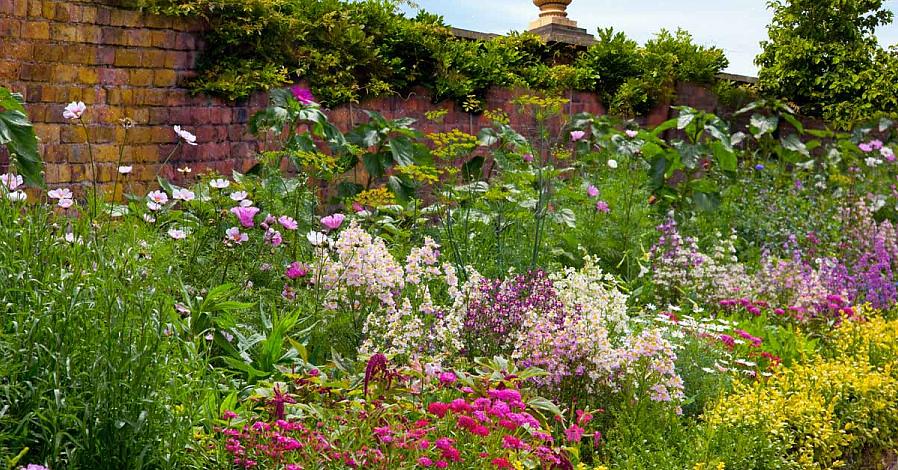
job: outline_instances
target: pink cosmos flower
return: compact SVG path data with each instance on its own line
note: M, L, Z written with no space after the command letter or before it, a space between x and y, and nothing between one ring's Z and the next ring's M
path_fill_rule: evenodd
M246 233L242 233L239 228L235 226L230 228L226 230L226 241L231 243L240 244L248 240L248 236Z
M607 202L603 201L598 201L596 204L596 210L599 212L605 213L609 213L610 212L610 208Z
M305 105L311 104L315 102L315 98L312 93L310 89L297 85L290 88L292 94L296 100Z
M248 195L249 194L245 191L235 191L229 195L230 199L231 199L237 202L247 199Z
M7 187L9 191L13 191L24 184L23 176L19 175L8 174L0 175L0 182Z
M882 148L884 143L880 140L876 139L874 140L873 140L869 143L870 147L874 150L878 150Z
M585 131L577 130L570 132L571 141L576 142L584 138L586 134Z
M58 204L57 202L58 207L65 209L67 209L71 207L74 203L73 199L70 199L66 198L64 199L59 199Z
M73 194L70 189L66 188L59 188L57 189L50 190L47 194L49 198L58 200L63 199L73 199Z
M302 277L306 276L308 273L308 267L304 264L295 261L289 265L285 273L286 277L292 280Z
M320 220L321 224L329 230L335 230L340 227L345 219L344 215L340 213L336 213L325 217Z
M596 197L600 194L598 188L593 185L589 185L586 191L588 196L592 198Z
M882 147L880 150L881 155L888 161L890 162L894 162L896 160L896 156L894 152L891 148L887 147Z
M529 153L522 155L523 162L529 163L533 161L534 159L533 155Z
M298 224L296 220L288 216L284 215L278 218L278 223L287 230L291 230L292 231L298 229Z
M634 138L638 135L638 131L629 129L625 131L625 133L630 139Z
M254 218L256 214L261 210L255 207L240 207L235 207L230 210L238 219L243 227L250 228L254 226Z
M866 143L862 143L858 145L859 149L866 153L872 152L873 148L870 144Z
M65 108L63 113L63 117L70 120L79 119L83 115L86 110L86 106L84 102L70 102Z
M28 464L27 466L23 467L23 470L49 470L48 468L42 465L36 464Z
M195 199L195 193L187 189L177 188L172 190L172 198L177 200L181 200L187 202Z
M174 132L189 145L195 146L197 145L196 140L196 136L185 129L184 129L179 125L175 125L173 128Z
M157 204L162 205L168 202L168 195L162 191L157 190L151 192L147 195L147 199L152 202Z
M168 234L172 239L179 240L185 239L187 236L187 232L181 229L177 229L173 228L168 230Z

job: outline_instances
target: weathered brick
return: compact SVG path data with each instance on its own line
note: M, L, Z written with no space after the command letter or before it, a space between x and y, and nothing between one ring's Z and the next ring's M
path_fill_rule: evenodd
M38 58L43 62L60 62L66 52L67 47L61 45L49 43L37 43L33 45L34 58Z
M114 47L106 46L101 46L97 48L95 57L93 63L100 65L113 65L115 60L115 54L116 50Z
M122 86L127 84L129 75L128 70L116 68L100 68L98 72L100 84L107 86Z
M78 83L81 83L87 85L94 85L99 83L99 78L98 69L91 67L78 67L77 78Z
M115 52L115 58L113 64L119 67L139 67L142 63L140 50L132 49L117 49Z
M177 74L174 71L165 69L158 69L154 71L153 84L158 87L172 87L176 85L178 80Z
M127 41L126 30L115 27L101 27L101 34L100 43L106 45L126 45Z
M19 79L27 81L49 81L53 75L52 65L44 64L33 64L25 63L27 64L22 64L19 73Z
M18 61L14 61L0 60L0 80L6 81L10 81L15 80L20 77L20 66Z
M178 33L176 39L175 48L181 50L196 50L196 39L194 35L190 33Z
M13 18L0 17L0 37L17 38L21 36L21 21Z
M149 69L133 69L129 71L128 83L130 86L141 87L146 87L152 85L153 81L153 70Z
M120 26L132 28L140 25L141 14L138 11L122 9L117 8L112 10L111 9L110 24L114 26Z
M169 31L151 31L151 46L162 49L171 49L175 47L176 37L176 33Z
M22 25L22 38L40 40L46 40L50 39L50 24L46 22L28 21Z
M143 51L142 58L142 62L144 67L155 68L163 68L165 64L166 51L147 49Z
M34 56L34 49L31 43L25 42L20 42L8 41L0 50L0 57L25 61L26 60L31 60Z
M152 44L152 39L150 30L138 29L134 29L126 31L127 45L129 46L150 47Z

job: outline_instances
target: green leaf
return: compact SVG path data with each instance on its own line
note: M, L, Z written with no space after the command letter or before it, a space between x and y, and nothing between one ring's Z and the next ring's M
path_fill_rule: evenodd
M796 134L791 134L786 137L781 139L782 146L786 149L797 152L805 156L811 156L806 146L800 139Z
M534 409L551 413L557 416L562 416L561 410L553 403L549 400L542 397L534 397L527 401L528 406Z
M38 152L38 140L31 123L19 104L16 109L10 109L0 112L0 145L5 145L16 165L17 170L30 185L43 186L42 167L42 160ZM0 90L5 90L1 86Z
M735 172L737 169L738 162L736 154L731 148L729 148L721 142L712 142L711 147L712 151L718 164L722 170L730 172Z
M752 134L756 139L773 132L777 129L779 120L776 116L764 116L759 114L755 114L751 117L749 126Z

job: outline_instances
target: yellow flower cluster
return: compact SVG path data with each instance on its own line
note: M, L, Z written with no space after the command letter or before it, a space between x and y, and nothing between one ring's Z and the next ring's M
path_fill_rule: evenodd
M413 165L398 166L394 169L399 173L409 177L414 181L426 184L436 184L439 180L439 171L436 167L417 165L411 164Z
M444 160L453 160L460 157L465 156L473 152L477 145L477 137L473 135L463 132L457 129L452 129L451 131L443 133L432 133L427 136L434 144L433 155Z
M394 204L395 200L393 194L386 187L379 187L363 191L355 197L354 201L366 207L371 207L375 208L388 205Z
M506 111L499 109L494 110L486 110L483 114L485 119L489 121L494 123L498 123L508 125L510 124L510 117Z
M818 357L808 363L782 369L766 383L759 381L737 385L735 392L718 403L705 417L711 426L723 430L729 427L750 426L770 436L791 451L789 458L801 468L810 469L843 468L849 459L865 448L888 449L898 440L898 321L889 321L869 315L867 322L847 322L835 333L833 353L830 358Z

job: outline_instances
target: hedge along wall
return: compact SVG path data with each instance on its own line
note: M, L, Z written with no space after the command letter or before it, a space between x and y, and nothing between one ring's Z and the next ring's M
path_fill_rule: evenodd
M66 102L83 101L90 107L86 117L101 184L111 186L125 133L118 120L129 117L136 125L128 130L123 163L135 166L126 188L140 194L152 186L157 171L174 180L180 177L174 169L186 165L197 172L209 169L228 175L233 169L247 170L259 145L246 132L246 123L254 111L266 105L266 97L261 92L242 104L205 96L193 96L181 85L192 76L196 59L202 48L202 22L163 17L115 7L113 0L0 0L0 84L23 94L42 145L47 182L52 185L76 185L90 179L88 148L83 130L66 122L61 115ZM362 109L376 110L389 118L404 116L418 118L422 131L439 132L456 128L473 134L488 123L481 116L465 113L454 103L432 104L424 89L406 96L377 98L354 106L346 105L330 111L331 119L344 129L365 119ZM512 123L525 132L534 125L513 112L512 98L526 91L499 89L488 94L486 109L503 109L512 115ZM716 98L703 88L682 84L677 102L707 109L716 108ZM598 114L606 112L595 94L572 91L566 112L572 114L585 111ZM183 146L165 168L159 168L177 142L171 126L180 124L198 136L198 147ZM442 107L449 111L441 124L425 123L424 113ZM660 123L669 116L669 106L660 106L647 117L648 124Z

